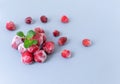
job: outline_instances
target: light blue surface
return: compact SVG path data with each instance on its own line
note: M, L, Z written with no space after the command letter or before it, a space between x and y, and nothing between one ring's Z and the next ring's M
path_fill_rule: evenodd
M120 84L120 37L119 39L120 33L120 0L0 0L0 84ZM65 46L61 47L56 46L56 51L51 56L46 63L40 64L36 63L32 65L24 65L20 60L20 54L16 51L10 47L11 40L16 33L16 32L21 30L26 32L27 30L32 29L37 26L44 28L46 32L47 30L48 39L54 40L56 43L58 38L54 38L52 35L52 30L57 29L62 32L61 36L68 36L69 42ZM12 32L5 29L5 23L10 20L14 21L18 25L17 30ZM73 57L69 59L63 59L60 54L61 50L66 49L64 48L72 50ZM93 42L92 46L88 48L83 47L81 44L82 38L90 38ZM71 20L69 24L63 24L59 21L61 16L65 14L69 16L70 20ZM24 17L31 16L35 21L33 25L28 25L24 23ZM42 24L39 20L40 15L45 15L49 17L49 22L46 24Z

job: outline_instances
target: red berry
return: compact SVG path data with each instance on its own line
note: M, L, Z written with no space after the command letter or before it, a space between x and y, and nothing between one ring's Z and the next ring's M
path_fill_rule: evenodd
M17 49L18 49L18 47L22 42L23 44L22 38L16 35L17 36L14 36L11 44L12 48Z
M91 46L92 42L88 39L83 39L82 43L83 45L83 46L87 47Z
M54 42L52 41L47 41L49 42L45 42L43 45L43 50L48 54L50 54L54 52L55 46Z
M63 58L67 58L71 57L71 51L69 50L64 49L61 53L61 55Z
M58 43L60 46L64 45L67 41L67 37L60 37L58 41Z
M38 50L40 51L36 51L34 54L34 58L35 62L42 63L47 59L47 54L43 51L45 50Z
M27 24L31 24L32 22L32 18L31 17L27 17L26 19L25 17L25 21Z
M12 31L16 29L16 24L15 26L14 22L10 21L6 23L6 29Z
M29 64L33 63L33 56L30 52L26 51L23 53L22 54L22 58L21 58L23 63L25 64Z
M36 32L41 33L45 33L45 32L42 28L38 27L37 27L33 30Z
M28 50L24 47L24 43L22 43L18 46L18 51L21 53L23 53Z
M40 34L43 39L43 43L47 41L47 37L45 33L40 33Z
M38 44L39 46L43 44L43 36L42 38L41 33L37 33L37 31L35 35L34 35L32 39L35 40L39 41L38 42Z
M69 18L68 17L64 15L64 16L61 17L61 22L64 23L68 23L69 22Z
M53 36L57 37L58 35L59 37L60 33L58 30L54 30L53 32Z
M31 53L35 53L38 49L39 51L39 47L37 45L34 45L30 46L27 50Z
M41 22L43 23L47 23L48 19L47 17L43 15L43 16L40 17Z

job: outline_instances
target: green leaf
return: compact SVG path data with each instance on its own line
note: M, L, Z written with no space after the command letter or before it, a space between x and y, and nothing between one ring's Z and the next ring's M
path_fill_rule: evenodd
M35 45L39 42L36 40L32 40L26 39L24 42L24 47L27 48L28 48L33 45Z
M27 48L28 48L33 45L33 40L28 40L27 38L24 42L24 47Z
M17 35L21 37L25 37L24 33L22 31L18 31L20 32L17 32Z
M35 34L36 33L32 30L29 30L27 33L27 37L26 35L27 39L28 39L32 38Z
M38 42L37 40L33 40L32 44L36 45Z

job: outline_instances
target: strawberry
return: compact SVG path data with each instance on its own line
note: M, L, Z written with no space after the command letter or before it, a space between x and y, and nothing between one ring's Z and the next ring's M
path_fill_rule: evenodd
M42 28L38 27L37 26L34 30L35 32L40 33L45 33L45 32Z
M6 29L12 31L16 29L16 26L13 21L10 21L6 23Z
M71 51L66 49L65 49L61 52L61 56L64 58L70 58L71 56Z
M31 53L33 53L37 51L38 49L39 51L39 49L38 45L34 45L30 46L27 50Z
M11 44L12 48L17 49L18 49L18 47L22 42L23 44L22 38L16 35L13 37L12 43Z
M67 37L60 37L58 41L58 44L61 46L65 45L65 44L67 41Z
M22 52L22 56L21 59L24 64L32 64L33 62L33 56L30 52L26 51L23 53Z
M34 54L34 58L35 62L42 63L47 59L47 54L43 51L45 50L38 50L40 51L36 51Z
M48 41L44 43L43 46L43 50L48 54L50 54L54 52L55 47L55 43L52 41Z
M61 17L61 22L64 23L68 23L69 22L69 18L68 17L64 15L64 16Z
M24 43L22 43L18 46L18 51L21 53L23 53L28 50L24 47Z

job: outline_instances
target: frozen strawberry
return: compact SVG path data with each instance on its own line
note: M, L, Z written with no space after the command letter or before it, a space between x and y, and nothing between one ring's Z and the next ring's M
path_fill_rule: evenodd
M39 41L38 42L38 44L39 46L43 44L43 36L42 38L41 33L37 33L37 31L35 35L34 35L32 39L35 40Z
M64 16L61 17L61 22L64 23L68 23L69 22L69 18L68 17L64 15Z
M17 36L14 36L11 44L12 48L17 49L18 49L18 47L22 42L23 44L22 38L16 35Z
M47 23L48 19L47 17L43 15L43 16L40 17L41 22L43 23Z
M18 51L21 53L23 53L28 50L24 47L24 43L22 43L18 46Z
M16 26L13 21L10 21L6 23L6 29L12 31L16 29Z
M54 52L55 46L54 42L52 41L48 41L44 43L43 46L43 50L48 54L50 54Z
M30 46L27 50L31 53L35 53L38 49L39 51L39 49L38 45L34 45Z
M46 42L47 41L47 37L45 33L40 33L40 35L43 39L43 42Z
M40 51L36 51L34 54L34 61L39 63L43 63L47 58L47 54L43 51L45 50L38 50Z
M22 56L21 59L24 64L32 64L34 59L33 60L33 56L30 52L26 51L23 53L22 52Z
M38 27L37 26L34 30L35 32L40 33L45 33L45 32L42 28Z
M64 58L70 58L71 56L71 51L66 49L65 49L61 52L61 56Z
M25 17L25 23L27 24L31 24L32 22L32 18L31 17L27 17L26 19Z
M91 43L90 39L83 39L83 40L82 42L83 46L87 47L91 46L92 42Z
M60 37L58 41L58 43L61 47L62 46L67 42L67 37Z
M59 37L60 33L58 30L54 30L53 32L53 36L57 37L58 35Z

